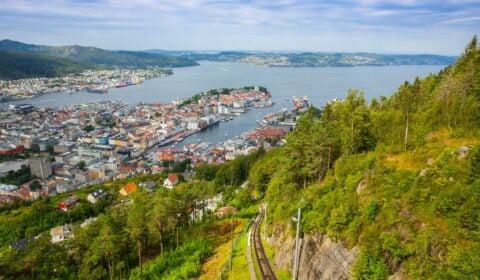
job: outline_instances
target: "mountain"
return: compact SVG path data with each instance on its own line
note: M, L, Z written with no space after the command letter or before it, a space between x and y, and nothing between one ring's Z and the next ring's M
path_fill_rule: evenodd
M197 63L186 58L168 55L147 53L143 52L127 51L111 51L93 47L87 47L75 45L69 46L51 46L27 44L20 42L9 40L2 40L0 43L0 50L22 52L47 55L68 59L79 62L83 62L113 66L130 67L130 66L143 68L150 67L160 67L165 68L191 66L198 65Z
M43 55L6 51L0 51L0 79L4 80L40 77L51 77L62 76L68 74L72 74L79 73L87 69L97 68L99 66L88 63L81 63L61 58Z
M419 55L390 55L367 53L321 53L311 52L299 53L265 52L248 52L230 51L228 52L209 53L195 52L180 54L182 56L197 61L202 60L226 62L236 62L249 63L277 67L333 67L356 66L378 66L401 65L449 65L455 62L456 57L423 54Z

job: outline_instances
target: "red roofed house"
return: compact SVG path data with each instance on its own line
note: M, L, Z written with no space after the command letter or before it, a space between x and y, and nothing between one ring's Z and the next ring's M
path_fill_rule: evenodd
M138 188L136 184L134 183L130 183L120 189L119 193L123 196L127 196L128 195L132 192L136 190Z
M175 174L170 174L167 179L165 179L164 183L164 187L171 189L177 184L179 180L177 175Z
M66 211L71 208L72 208L78 203L79 199L74 195L73 195L66 198L59 203L59 208L65 211Z

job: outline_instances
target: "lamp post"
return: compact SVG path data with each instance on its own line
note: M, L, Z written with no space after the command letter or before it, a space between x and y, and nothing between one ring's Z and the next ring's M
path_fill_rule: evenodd
M301 208L298 208L298 212L297 217L292 217L292 220L296 222L297 223L296 230L295 248L294 255L294 267L293 280L297 280L298 273L299 259L299 236L300 230L301 212Z

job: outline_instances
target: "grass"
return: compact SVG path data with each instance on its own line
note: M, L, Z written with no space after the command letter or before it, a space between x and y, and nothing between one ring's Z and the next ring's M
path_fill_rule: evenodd
M229 230L228 233L223 236L211 236L212 239L217 240L221 240L221 242L214 244L216 247L213 255L207 262L202 265L202 275L196 279L202 280L219 279L225 264L228 263L230 255L231 245ZM242 237L237 244L234 253L233 266L235 270L233 274L236 279L247 279L250 277L242 278L237 278L237 276L240 272L240 268L243 262L241 259L243 257L246 264L245 248L246 244L246 237L244 242L241 241L245 239ZM236 226L234 230L234 235L237 236L243 231L247 224L248 220L239 218L238 217ZM230 225L230 220L225 220L224 223ZM248 265L245 270L248 275ZM239 247L243 247L243 250Z
M246 251L247 245L248 233L242 235L238 241L237 245L234 250L234 256L232 261L232 265L233 269L228 273L228 277L226 279L250 279L250 272L247 260Z

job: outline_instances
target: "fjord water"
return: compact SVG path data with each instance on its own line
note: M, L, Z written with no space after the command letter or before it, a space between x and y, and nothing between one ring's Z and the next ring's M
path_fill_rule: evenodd
M265 86L272 94L272 101L276 103L272 108L254 109L230 122L221 123L189 138L185 139L184 143L203 141L215 143L236 136L257 126L255 121L260 119L267 113L277 111L284 107L290 110L293 106L291 100L292 96L308 96L311 104L321 108L328 100L345 97L349 88L362 90L367 100L383 95L388 96L394 93L399 86L405 81L413 81L417 76L421 78L426 76L430 73L437 73L445 66L415 66L373 66L351 67L301 68L277 68L236 63L201 62L199 66L174 69L174 75L148 80L139 85L120 88L109 89L108 94L96 94L80 92L74 94L64 93L49 93L28 100L0 104L0 108L6 108L8 104L28 102L37 107L54 107L91 102L98 100L121 100L127 102L130 107L142 102L151 103L156 102L167 103L177 98L190 97L198 93L212 89L228 87L233 88L254 85Z

